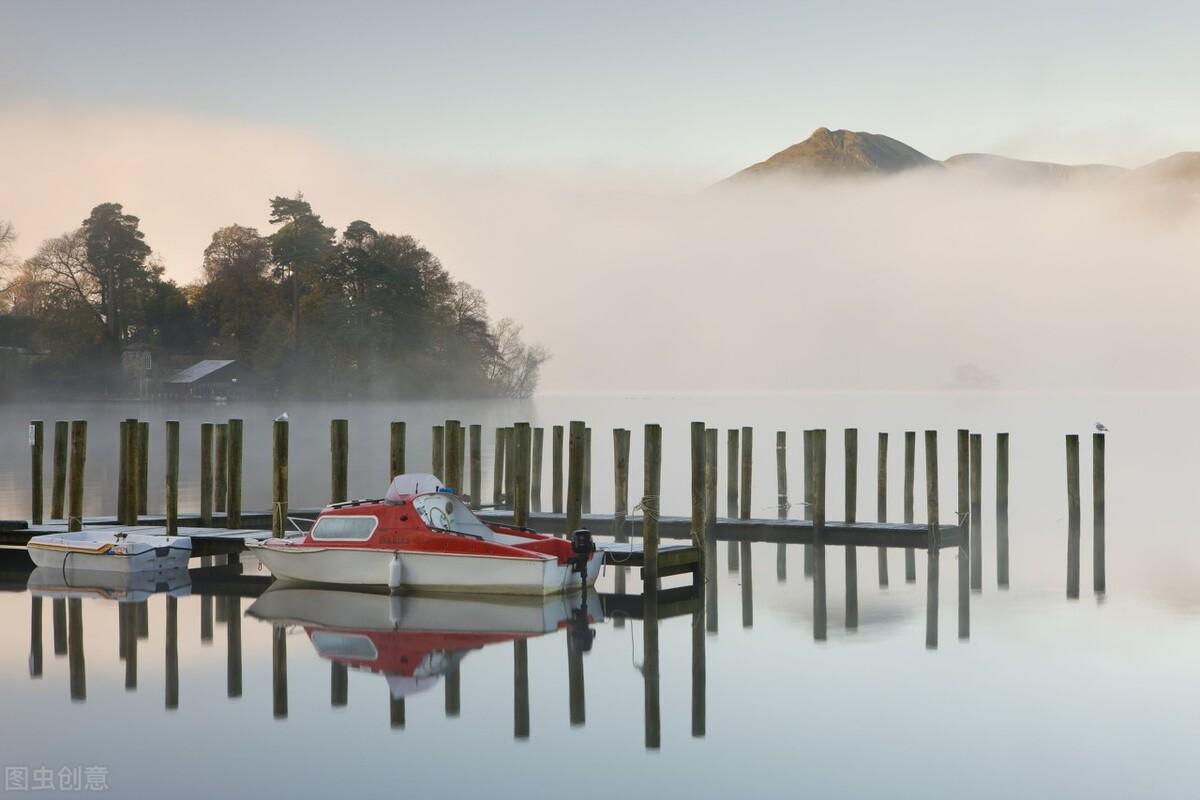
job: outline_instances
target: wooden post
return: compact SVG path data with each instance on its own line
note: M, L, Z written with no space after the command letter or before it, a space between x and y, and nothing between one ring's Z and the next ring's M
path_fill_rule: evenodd
M149 442L150 435L148 422L138 422L137 489L137 514L142 515L148 514L148 486Z
M461 422L457 420L447 420L444 429L444 465L445 481L448 486L452 487L457 494L465 494L465 489L462 472Z
M1096 594L1103 594L1106 590L1106 549L1105 470L1105 453L1106 437L1102 431L1093 434L1093 568L1093 587Z
M803 495L804 509L803 516L805 520L812 521L813 485L813 432L810 428L803 431ZM813 576L813 547L810 543L803 546L803 574L807 577Z
M431 472L440 480L446 483L445 469L446 465L445 450L445 425L433 425L431 431Z
M625 524L628 510L630 433L627 429L615 428L613 432L614 450L614 521L613 534L617 542L624 542L628 540L625 528ZM619 573L623 579L624 572Z
M44 494L43 490L44 468L44 422L39 420L29 422L29 441L31 453L31 523L37 525L42 524L44 511Z
M200 430L200 512L201 525L207 528L213 525L213 423L201 423Z
M727 518L736 520L739 516L739 493L740 457L739 449L740 439L740 433L738 429L729 429L727 435ZM732 540L728 542L727 554L728 568L731 573L739 571L739 563L740 555L738 542Z
M789 514L786 456L786 431L777 431L776 436L777 505L777 519L787 520ZM777 546L777 580L781 582L786 581L787 569L787 545L780 542Z
M857 429L850 428L844 431L844 458L845 522L856 523L857 493ZM855 545L846 545L844 549L845 561L845 600L846 622L848 629L857 629L857 550Z
M705 513L704 528L705 556L704 560L705 582L705 619L707 632L718 633L718 613L717 550L716 531L719 431L715 428L705 430Z
M348 501L348 419L332 419L330 425L331 482L330 503L340 503ZM435 473L441 478L440 471Z
M937 596L939 576L940 543L937 440L937 431L928 429L925 433L925 446L928 540L927 571L927 596L926 647L935 650L937 646L937 625L938 613Z
M580 528L582 512L582 491L584 440L584 423L580 421L571 421L568 448L568 476L566 517L564 529L565 534L570 537L574 531Z
M529 422L517 422L514 427L514 458L515 462L513 516L514 524L519 528L527 526L530 506L530 494L529 476L531 433Z
M505 505L510 509L514 507L516 486L517 457L515 442L515 428L510 426L505 429Z
M482 505L482 425L473 423L469 428L469 461L471 508L480 509Z
M119 463L116 511L117 523L122 524L128 524L127 514L128 508L128 491L129 461L130 457L129 448L129 420L120 420L119 427L118 456Z
M498 427L495 432L493 462L493 506L497 508L503 507L505 503L504 492L505 439L504 428Z
M564 426L560 425L554 425L552 431L552 511L556 514L563 513L563 473Z
M857 521L856 511L857 507L857 475L858 433L857 429L849 428L844 430L844 450L845 522L852 523ZM844 546L845 566L845 613L846 629L857 630L858 620L857 570L857 547L848 543Z
M824 535L826 488L826 431L822 429L811 430L813 472L811 480L812 492L813 551L813 628L814 640L821 641L827 638L826 569Z
M215 478L214 493L214 511L219 514L227 511L228 487L228 423L217 423L214 429L215 457L214 474Z
M65 510L67 465L69 432L69 423L65 421L56 421L54 429L54 436L52 458L52 484L51 511L50 515L52 519L64 519Z
M67 515L68 531L75 532L82 530L84 491L84 481L87 445L87 420L74 420L71 424L70 438L68 504Z
M905 431L904 438L904 521L908 525L914 523L914 498L916 435L916 431ZM905 583L915 583L916 579L915 562L915 549L908 546L905 550Z
M741 459L739 519L745 520L752 518L752 491L753 451L753 429L747 426L742 428L741 437Z
M996 508L997 520L996 524L997 538L997 580L999 588L1006 589L1009 585L1008 499L1009 433L997 433L996 452Z
M1077 435L1067 435L1066 440L1068 493L1068 554L1067 597L1074 599L1079 597L1079 566L1080 556L1079 551L1081 526L1080 517L1079 436Z
M888 433L882 432L878 433L877 461L877 521L882 523L887 521L887 470L888 448ZM887 548L878 547L878 579L880 587L887 587L889 583Z
M228 421L227 464L228 469L227 486L228 493L226 506L227 520L227 528L234 529L241 527L242 498L243 436L243 419L233 418Z
M285 536L289 498L289 421L277 418L273 423L273 441L272 460L273 464L272 495L272 537L279 538ZM286 716L286 676L285 679L285 696L284 703Z
M389 484L394 477L405 473L406 469L406 421L391 421L390 426L389 463Z
M661 426L654 424L646 424L644 430L644 490L641 502L643 509L643 542L645 557L645 564L643 572L644 591L656 593L659 587L657 558L658 550L661 471Z
M584 436L583 484L582 493L582 509L585 514L591 513L591 474L592 452L591 446L592 432L590 427L585 427Z
M940 547L938 475L937 430L926 430L925 435L925 449L927 504L928 549L936 554Z
M971 591L982 592L982 509L981 497L982 491L982 435L973 433L970 437L970 546L970 579Z
M140 433L138 420L130 418L126 422L126 450L127 454L125 484L125 524L132 525L137 524L139 507L138 494L140 479L139 453L140 449L139 441Z
M178 531L179 428L179 421L165 421L165 484L164 488L165 506L165 520L168 535L177 535Z
M541 497L542 493L543 456L544 442L544 427L535 427L532 433L531 466L530 485L531 507L533 511L538 512L542 510Z
M287 627L282 625L272 625L272 681L273 715L274 719L285 719L288 715L287 651Z
M956 524L963 528L964 532L969 532L970 502L970 431L965 429L958 429L956 438L957 470L957 515ZM969 537L964 535L963 539L969 542Z
M705 530L705 426L703 422L693 421L690 427L691 504L691 529L693 544L700 549L702 558L704 554Z

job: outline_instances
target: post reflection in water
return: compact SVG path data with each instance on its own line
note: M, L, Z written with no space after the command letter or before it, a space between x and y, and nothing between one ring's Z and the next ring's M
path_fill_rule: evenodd
M137 618L138 614L136 604L129 602L122 602L120 606L120 612L125 621L124 631L125 647L125 689L131 691L137 689L138 653Z
M272 629L272 678L273 718L278 719L287 719L288 713L287 639L285 627L276 625Z
M29 674L31 678L41 678L43 670L42 597L34 596L31 603L31 631L29 665Z
M743 628L753 628L753 578L751 542L744 541L740 543L741 561L740 575L741 583L742 623Z
M52 598L53 633L53 652L56 657L67 655L67 602L65 598Z
M173 709L178 708L179 700L179 669L178 646L178 620L177 601L175 597L168 596L165 601L165 697L164 701L166 709Z
M81 702L86 700L86 679L83 640L83 620L82 601L77 598L68 598L67 603L68 620L67 633L70 696L72 700Z
M856 631L858 627L858 583L857 560L857 549L854 545L844 546L845 556L845 626L848 631Z
M697 598L691 622L692 628L692 736L697 738L706 736L706 663L705 598L702 596ZM701 595L705 594L706 588L702 585L699 589Z
M228 596L220 605L226 608L227 652L227 696L231 698L241 697L242 691L242 648L241 625L241 598L236 596Z
M656 592L647 592L644 600L643 633L643 661L641 669L644 681L644 745L646 749L658 749L661 745L661 720L660 697L659 655L658 600ZM743 578L750 571L746 569L742 571Z
M514 739L529 739L530 731L529 686L528 663L528 645L526 640L519 639L514 642Z
M938 602L940 571L938 550L930 548L927 552L927 588L926 611L926 649L938 649Z
M824 641L827 637L826 569L826 546L822 544L814 544L812 548L813 586L813 637L815 641Z

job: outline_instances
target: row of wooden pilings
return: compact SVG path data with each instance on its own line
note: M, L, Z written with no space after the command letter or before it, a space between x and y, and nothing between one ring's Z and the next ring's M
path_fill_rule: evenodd
M492 506L511 508L517 525L527 524L530 511L542 511L544 429L522 422L495 430ZM211 527L214 512L225 514L226 527L240 527L242 510L243 420L235 418L225 422L200 424L200 524ZM567 515L566 531L575 530L591 507L591 429L581 421L551 428L551 511ZM483 427L450 420L432 427L431 471L460 493L465 486L473 507L482 508ZM71 531L80 529L83 515L83 478L87 447L87 420L54 423L50 517L67 520ZM958 523L969 526L970 580L973 591L982 589L982 434L957 430ZM149 423L130 418L120 422L120 460L117 507L119 523L134 524L147 510ZM691 425L692 499L693 528L698 544L715 520L719 430L697 422ZM727 430L727 515L746 520L752 516L753 428ZM1093 580L1097 593L1105 589L1105 434L1093 434ZM997 518L997 584L1008 586L1008 487L1009 435L999 432L995 442L995 494ZM272 532L278 537L285 531L288 502L289 421L274 421L272 469ZM1069 590L1077 594L1080 521L1079 436L1069 434L1067 444L1069 529L1068 542ZM824 480L825 430L803 431L803 517L816 521L818 503L824 520L824 496L817 497L817 476ZM330 503L348 501L349 423L345 418L330 421ZM630 430L614 428L614 529L619 535L629 508ZM661 426L645 426L645 488L636 510L657 518L661 477ZM179 421L165 422L165 526L173 533L178 525ZM30 423L32 522L43 522L44 422ZM844 429L845 522L857 522L859 431ZM916 431L904 432L903 522L914 522ZM877 434L877 521L887 521L889 433ZM928 519L933 536L937 517L936 431L925 431ZM775 436L778 518L788 518L787 433L779 430ZM406 472L406 423L390 423L389 477ZM915 581L915 555L910 547L905 554L905 580ZM885 548L879 548L879 584L889 583ZM730 541L728 557L731 570L739 569L740 547ZM786 570L785 545L779 545L778 571ZM811 574L811 553L806 549L805 572Z

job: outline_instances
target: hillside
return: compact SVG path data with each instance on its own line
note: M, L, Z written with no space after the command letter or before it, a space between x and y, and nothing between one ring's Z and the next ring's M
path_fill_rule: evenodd
M856 176L878 174L892 174L915 168L941 168L938 162L904 143L883 135L843 130L832 131L823 127L817 129L808 139L787 148L737 173L732 179L778 175Z

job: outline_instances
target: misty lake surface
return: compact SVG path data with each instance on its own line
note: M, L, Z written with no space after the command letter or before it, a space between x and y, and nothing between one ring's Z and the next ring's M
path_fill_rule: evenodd
M322 591L308 596L271 591L259 598L199 595L183 584L121 602L110 588L55 593L9 555L0 600L0 677L7 688L0 734L4 766L28 777L98 767L113 797L722 797L1195 797L1195 705L1200 693L1200 543L1190 507L1200 475L1194 394L927 394L630 395L545 397L523 402L193 405L41 403L0 407L0 518L28 518L28 420L46 419L48 455L54 419L90 421L86 490L88 515L115 512L118 419L132 415L151 422L150 511L162 507L162 421L182 420L181 509L198 506L198 424L238 417L245 419L245 509L268 508L271 419L286 409L291 419L292 507L321 505L329 496L329 419L350 419L350 496L380 497L387 485L388 421L408 421L408 469L428 467L432 424L451 418L484 425L484 497L490 496L493 428L519 420L546 427L582 418L593 428L592 510L612 509L612 427L632 429L630 495L641 497L642 424L663 424L663 514L689 514L688 423L695 418L721 430L719 508L725 497L725 428L755 426L753 516L775 517L775 431L787 431L790 495L800 497L803 429L828 428L828 518L842 518L842 427L859 432L858 517L874 520L876 433L890 433L888 509L893 521L901 514L903 431L939 429L941 519L952 520L955 506L954 428L983 433L983 591L969 594L969 633L963 637L956 550L941 551L934 644L929 641L925 553L918 551L916 582L905 583L903 551L889 550L889 586L879 587L875 548L857 549L857 594L848 599L843 547L826 547L826 638L814 637L814 583L803 572L803 547L789 546L782 571L776 544L753 544L750 573L730 570L726 544L717 545L717 631L694 637L692 613L659 621L657 687L642 620L600 616L596 596L529 603ZM1107 441L1107 592L1092 592L1091 429L1097 420L1111 428ZM1079 598L1067 594L1067 502L1064 439L1064 433L1082 434L1083 517ZM995 528L995 432L1010 432L1010 587L998 589ZM917 521L924 520L924 458L917 447ZM616 569L608 566L596 589L613 593ZM547 446L543 501L548 508L550 459ZM131 631L128 657L119 650L122 628ZM84 654L72 670L67 639ZM262 574L253 557L243 557L246 574ZM641 591L636 572L629 573L627 592Z

